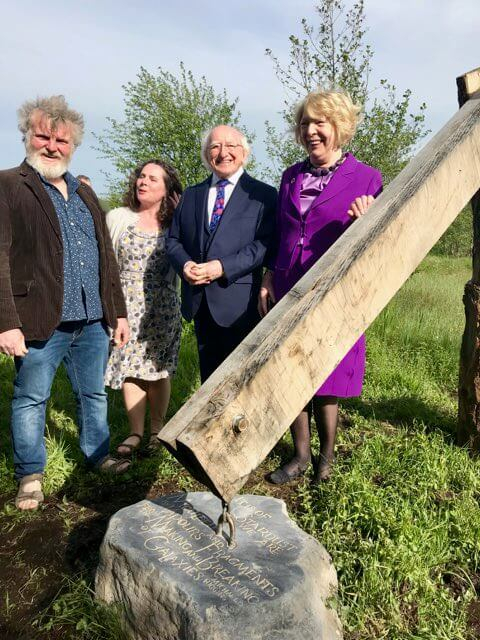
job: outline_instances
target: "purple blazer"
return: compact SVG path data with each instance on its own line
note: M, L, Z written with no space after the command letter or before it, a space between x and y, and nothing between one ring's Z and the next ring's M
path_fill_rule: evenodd
M294 285L332 245L353 222L347 213L351 203L357 197L363 195L378 196L382 189L382 179L379 171L358 161L353 155L347 154L345 161L339 166L329 183L314 201L306 215L302 217L300 209L300 194L302 183L304 162L298 163L288 168L283 174L280 188L277 215L277 246L273 266L274 276L273 283L277 301L287 293ZM363 335L347 354L320 388L315 395L347 397L361 395L365 366L365 339Z

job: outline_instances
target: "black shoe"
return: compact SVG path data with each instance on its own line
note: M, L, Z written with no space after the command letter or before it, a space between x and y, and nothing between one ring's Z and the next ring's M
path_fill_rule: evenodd
M280 467L274 471L268 476L268 480L272 483L277 485L281 485L286 484L295 479L303 475L308 467L309 462L303 464L298 462L295 467L291 471L287 471L285 467Z
M318 486L321 484L329 481L334 470L335 458L328 459L320 453L319 458L316 462L314 471L314 475L311 482L311 486Z

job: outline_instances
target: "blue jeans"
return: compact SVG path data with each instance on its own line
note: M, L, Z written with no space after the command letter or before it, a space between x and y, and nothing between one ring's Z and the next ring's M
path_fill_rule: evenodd
M109 430L107 420L107 396L104 385L104 375L108 358L109 339L105 325L101 320L89 322L85 321L62 322L48 340L27 342L28 354L22 358L15 357L16 374L12 404L12 420L11 424L14 455L15 478L19 479L26 475L43 472L46 464L46 451L44 439L46 406L55 374L62 360L76 397L80 446L89 464L94 465L109 453Z

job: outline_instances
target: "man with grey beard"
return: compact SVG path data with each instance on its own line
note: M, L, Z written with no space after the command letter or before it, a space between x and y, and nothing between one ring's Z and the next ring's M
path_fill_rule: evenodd
M113 341L118 348L128 342L129 330L117 266L103 212L93 190L75 179L68 169L74 150L81 142L84 128L83 117L69 107L62 95L27 102L18 110L19 124L26 150L26 160L18 167L0 172L0 352L14 357L16 373L13 396L11 425L15 474L20 486L14 503L20 510L35 510L43 500L41 483L46 461L44 434L46 406L54 376L63 361L76 396L80 445L88 464L105 471L120 473L127 470L130 462L109 457L109 430L107 420L107 399L103 380L109 349L109 326L113 332Z

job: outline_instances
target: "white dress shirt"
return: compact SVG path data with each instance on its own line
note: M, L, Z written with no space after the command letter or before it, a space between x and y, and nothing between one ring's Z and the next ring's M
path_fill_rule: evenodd
M207 209L208 219L208 225L210 223L217 194L216 183L222 179L213 172L211 181L211 185L209 189ZM226 207L233 191L244 171L243 167L240 167L233 175L228 178L229 182L224 188L225 194L225 207Z

